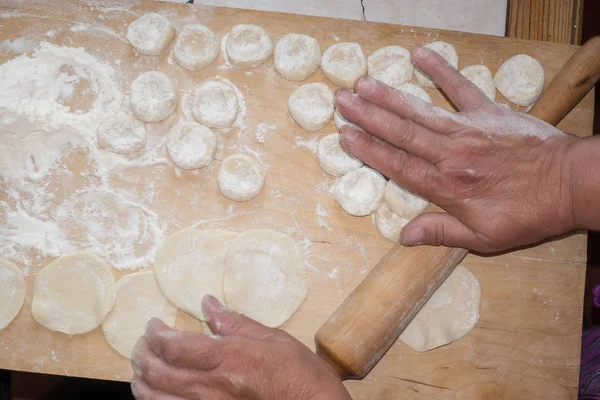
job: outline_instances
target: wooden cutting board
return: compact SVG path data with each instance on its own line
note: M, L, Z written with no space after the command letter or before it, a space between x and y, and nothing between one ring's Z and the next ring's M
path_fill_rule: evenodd
M354 218L342 211L327 191L334 180L322 172L311 148L320 138L336 130L333 123L318 133L306 133L291 120L287 112L287 99L297 85L283 80L274 73L271 61L249 72L228 68L222 56L208 70L191 73L169 62L169 52L155 58L137 54L124 39L128 24L147 11L157 11L170 18L179 30L186 23L204 23L222 38L234 24L256 23L268 29L276 40L290 31L317 37L323 49L337 42L358 41L367 54L386 45L412 46L442 39L457 46L461 66L484 63L494 74L503 61L514 55L525 52L539 60L545 68L547 84L577 48L572 46L535 42L464 33L265 12L166 3L68 0L55 2L0 0L0 42L26 37L74 47L85 47L90 54L115 66L124 94L130 82L141 72L160 69L174 78L183 92L208 78L218 75L238 85L248 105L243 127L221 136L224 145L211 167L197 172L178 172L168 162L150 167L130 169L110 181L159 215L166 235L193 225L203 228L222 228L240 231L251 228L272 228L288 233L298 241L305 252L310 272L311 287L308 298L283 328L312 348L314 333L392 245L378 235L370 218ZM526 398L575 399L578 379L587 234L579 233L535 247L494 256L469 255L463 263L480 279L483 293L480 323L465 339L422 355L398 342L364 381L346 383L355 399ZM30 310L32 286L36 272L52 259L32 260L31 265L18 265L28 270L26 303L16 320L0 333L0 368L125 381L133 374L128 362L105 343L100 328L86 335L71 337L45 329L33 320ZM268 166L267 184L259 197L252 202L235 204L221 196L214 181L222 158L241 150L246 153L256 152ZM581 137L592 134L593 97L591 93L558 127ZM201 324L180 312L177 325L182 329L201 330ZM438 90L428 90L436 105L452 108ZM77 157L64 161L70 169L85 168ZM0 47L1 63L19 55ZM174 116L162 124L153 124L153 129L165 130L178 118ZM306 82L320 81L329 84L319 71ZM117 279L130 271L114 271ZM7 194L0 191L0 201L6 200ZM59 191L57 201L68 194ZM498 93L498 102L507 102Z

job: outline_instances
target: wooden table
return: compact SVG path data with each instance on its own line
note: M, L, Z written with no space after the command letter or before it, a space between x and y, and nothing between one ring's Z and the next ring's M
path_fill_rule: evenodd
M310 268L311 287L307 300L283 328L311 347L315 331L392 245L375 231L370 218L355 218L344 213L326 190L334 181L321 172L313 152L297 144L302 140L318 139L335 130L333 124L313 135L302 130L288 116L286 103L295 85L280 79L272 69L272 61L250 72L225 68L222 56L206 71L191 73L169 63L167 54L154 58L137 54L123 39L128 24L146 11L162 11L178 26L195 21L206 24L221 37L236 23L256 23L266 27L276 39L291 31L316 36L324 49L338 41L358 41L368 54L382 46L396 44L409 48L438 39L455 44L460 55L460 67L482 62L495 72L503 61L518 53L528 53L544 64L548 83L577 47L479 35L313 17L165 3L145 3L106 11L118 3L108 0L87 3L74 0L55 2L4 0L0 3L0 16L20 11L21 17L1 19L0 40L14 39L37 30L40 38L61 45L85 46L92 55L110 62L120 59L119 77L124 91L138 73L152 69L164 70L177 80L181 90L187 90L207 78L218 74L237 84L244 94L248 108L243 131L228 134L215 162L207 169L191 173L179 173L164 163L142 171L130 170L127 174L140 182L132 185L115 179L113 184L125 186L134 195L144 193L144 179L153 179L155 196L146 203L167 222L166 235L194 224L204 228L226 228L238 231L251 227L272 228L289 233L303 245ZM465 339L422 355L398 342L364 381L346 383L355 399L436 399L535 398L574 399L577 392L586 254L586 234L578 233L534 247L495 256L469 255L463 263L480 279L483 293L480 323ZM70 337L44 329L33 320L30 311L32 284L36 272L51 259L44 259L33 265L27 279L27 298L21 314L0 335L0 368L114 380L129 380L132 373L129 362L111 349L104 341L100 328L86 335ZM269 166L266 187L254 202L235 204L224 199L218 192L214 179L222 158L234 152L241 144L260 153ZM592 134L593 94L589 95L561 124L560 128L583 137ZM255 138L255 128L261 123L274 124L277 128L267 133L263 144ZM180 312L177 327L198 330L200 324ZM451 108L441 92L429 90L436 104ZM117 35L94 29L69 29L74 25L91 27L100 24ZM319 218L315 209L318 203L326 209L329 216ZM326 81L319 70L309 81ZM15 54L0 53L2 63ZM47 29L56 33L51 39L44 35ZM77 168L77 159L67 166ZM118 278L127 272L114 271ZM0 202L7 195L0 192ZM173 116L165 124L173 124ZM167 125L152 125L157 129Z

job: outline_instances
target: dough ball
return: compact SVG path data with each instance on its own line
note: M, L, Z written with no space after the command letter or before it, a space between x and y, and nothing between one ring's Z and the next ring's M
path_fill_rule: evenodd
M218 180L218 185L222 194L229 199L235 201L248 201L258 196L265 183L266 173L261 164L249 157L241 154L235 154L224 159L219 171Z
M416 97L428 103L432 103L432 100L428 93L423 89L419 86L411 83L408 83L398 88L401 92L407 93Z
M357 169L363 165L363 162L346 152L342 146L340 140L340 136L337 132L324 137L319 143L317 152L319 164L324 171L329 174L338 177Z
M169 141L167 145L167 150L169 157L176 166L182 169L189 170L201 168L209 165L213 160L217 147L217 138L210 128L194 122L175 126L173 136Z
M176 33L176 30L169 20L161 15L156 13L148 13L138 19L130 24L127 31L127 38L131 45L139 52L146 55L156 56L162 53L169 45Z
M377 50L368 57L368 75L392 87L397 89L412 80L413 72L413 66L410 52L405 48L398 46L387 46Z
M251 230L243 233L231 244L225 260L224 291L226 303L230 308L243 314L269 327L278 327L288 320L302 303L308 292L308 280L302 256L294 241L287 235L272 230Z
M157 281L164 294L173 304L187 313L203 321L207 320L202 310L202 300L205 295L210 294L222 301L223 297L222 287L225 256L229 245L218 233L214 234L210 231L204 231L193 229L186 229L169 236L157 252L154 263L154 273Z
M458 68L458 64L459 58L458 54L454 46L448 43L441 41L436 41L423 46L436 52L443 58L452 66L455 68ZM434 88L437 86L427 75L422 72L419 68L415 67L415 75L417 79L419 85L423 87L430 88Z
M386 183L385 178L378 172L368 167L364 166L338 178L333 188L334 193L334 197L338 203L348 214L356 216L366 216L375 212L382 205L384 191Z
M176 319L177 309L164 296L156 282L153 272L148 271L129 274L119 280L116 285L117 296L115 305L102 325L104 336L108 344L123 356L130 359L135 345L139 338L144 335L148 321L154 317L158 318L168 326L174 327Z
M227 36L226 43L226 51L229 62L235 67L242 69L249 69L257 67L269 59L273 51L273 45L272 40L268 32L262 27L255 25L236 25L231 30Z
M136 117L142 121L151 123L161 121L168 117L175 111L178 101L178 95L176 86L169 76L159 71L148 71L138 76L131 84L130 105Z
M139 151L145 147L147 142L147 137L145 125L128 114L118 114L110 117L100 124L97 129L97 136L98 144L103 148L109 151L120 154L131 154Z
M354 128L359 130L363 130L361 127L351 122L347 119L336 109L333 117L334 123L339 132L344 125L349 125Z
M280 39L275 48L274 55L274 70L285 79L291 81L303 81L312 75L318 68L321 62L321 48L318 42L315 38L306 35L298 34L287 34Z
M331 82L336 85L348 88L353 90L355 81L361 76L367 74L367 61L364 53L361 47L358 43L339 43L333 45L326 50L323 55L321 65L324 76Z
M415 317L400 336L400 340L415 350L421 352L425 352L458 340L470 332L478 323L481 297L481 287L479 282L472 272L460 264L432 296Z
M239 110L239 102L235 88L227 82L214 80L209 80L195 87L193 91L192 109L194 116L198 122L211 128L221 129L231 127L236 120Z
M394 213L385 202L384 202L375 214L374 221L377 231L386 239L395 243L399 241L401 231L405 225L410 221Z
M538 100L543 90L545 77L543 66L535 59L525 54L521 54L513 57L503 63L497 72L494 81L499 92L508 100L515 104L523 106L531 106Z
M20 311L24 301L26 290L23 274L18 267L6 259L0 258L0 330L4 329L16 317Z
M201 70L211 65L215 60L218 55L219 49L219 44L215 35L210 29L203 25L199 24L189 24L184 26L178 36L174 47L173 54L175 62L184 68L194 71Z
M310 132L313 132L321 129L329 123L333 117L334 111L334 97L332 92L327 85L320 83L310 83L299 87L292 93L288 101L288 105L289 111L292 117L301 127Z
M390 179L385 186L384 197L386 203L394 213L409 220L421 214L428 206L428 201L417 195L404 189Z
M99 258L91 254L84 253L59 258L45 267L37 274L34 284L32 304L31 308L33 317L38 323L51 330L60 332L70 335L88 333L101 325L115 304L116 294L114 277L108 265Z
M494 80L490 71L486 66L482 65L473 65L464 68L460 71L462 75L466 77L470 81L478 87L490 100L495 101L496 97L496 88Z

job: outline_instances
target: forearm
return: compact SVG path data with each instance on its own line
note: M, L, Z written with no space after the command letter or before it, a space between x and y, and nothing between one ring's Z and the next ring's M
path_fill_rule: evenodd
M573 215L576 227L580 229L596 230L600 230L600 136L595 136L577 141L570 150L569 154L570 174L570 184L572 196L572 203Z

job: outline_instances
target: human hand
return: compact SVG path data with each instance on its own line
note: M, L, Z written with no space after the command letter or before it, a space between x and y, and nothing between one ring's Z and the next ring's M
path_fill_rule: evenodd
M346 125L341 129L342 143L347 150L403 187L430 200L449 213L426 213L412 220L402 231L401 242L405 245L441 245L466 248L483 252L494 252L532 243L573 230L576 226L571 187L571 149L579 139L561 132L543 121L492 102L475 86L437 54L425 48L415 48L412 59L420 69L433 78L460 111L453 113L391 88L369 77L361 77L355 84L355 94L343 89L336 93L338 109L345 117L364 128L369 134Z
M157 319L150 320L145 334L137 343L133 353L132 363L135 374L131 387L134 397L139 400L205 400L231 400L236 399L259 400L347 400L351 398L334 370L307 347L283 331L266 327L246 317L228 310L212 296L205 296L203 303L204 314L208 316L210 329L216 335L212 337L171 329Z

